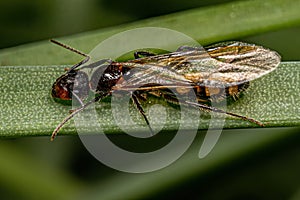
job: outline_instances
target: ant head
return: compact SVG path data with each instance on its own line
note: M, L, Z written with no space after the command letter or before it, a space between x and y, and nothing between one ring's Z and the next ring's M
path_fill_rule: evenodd
M52 97L57 100L68 101L72 100L72 96L75 95L81 100L87 97L89 93L90 88L89 87L88 75L85 72L73 70L70 70L65 74L59 77L55 82L52 87Z

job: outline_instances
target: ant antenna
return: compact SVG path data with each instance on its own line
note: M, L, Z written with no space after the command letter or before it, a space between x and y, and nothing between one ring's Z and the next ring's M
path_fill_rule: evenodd
M56 40L52 39L50 39L51 42L58 45L62 47L78 54L85 57L90 57L90 56L72 47L62 43Z
M72 47L62 43L56 40L52 39L50 39L50 43L51 42L60 46L64 48L80 55L85 57L85 59L80 62L76 64L72 67L70 68L68 72L72 71L73 70L79 66L89 61L91 57L89 55L82 52Z
M81 111L86 107L84 106L81 107L75 110L69 115L56 127L51 136L51 141L53 141L58 132L64 125L65 124L71 119L75 116L73 115L75 115Z
M98 101L108 95L109 94L103 94L105 95L101 95L96 97L92 100L88 102L80 107L72 111L72 113L70 114L64 119L62 121L55 129L52 133L51 137L51 141L53 141L60 129L71 119L77 114L83 110L90 105Z

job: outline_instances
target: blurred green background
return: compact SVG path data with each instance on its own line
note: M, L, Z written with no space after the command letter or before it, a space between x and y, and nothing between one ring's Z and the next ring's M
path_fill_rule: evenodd
M190 198L194 196L200 199L300 199L300 175L298 171L300 164L299 128L274 128L262 130L258 129L244 130L225 130L220 141L210 156L202 160L198 159L197 155L204 133L200 132L198 137L194 144L184 156L171 166L160 171L147 174L126 174L106 167L92 157L81 144L80 140L76 137L67 136L59 137L54 143L50 143L48 137L5 139L0 140L0 193L1 199L75 199L79 198L94 199L154 199ZM197 7L213 6L231 1L223 1L211 0L202 1L192 0L188 1L170 0L134 1L110 0L62 0L58 1L18 0L0 1L0 48L2 49L32 42L113 26ZM294 26L262 34L250 36L246 38L232 38L232 40L241 40L255 43L272 48L279 52L285 61L300 60L299 48L300 44L300 27ZM176 167L193 159L191 168L200 167L206 163L211 163L197 173L189 174L189 166L185 170L187 175L179 180L160 186L162 173L165 180L177 176ZM247 142L257 140L262 142L257 144L257 149L247 149ZM126 140L125 136L117 135L117 140ZM214 157L219 158L219 163L214 164ZM223 154L227 155L222 159Z
M10 1L1 1L0 6L1 10L0 19L1 30L0 35L1 39L0 48L8 47L39 40L47 39L59 36L68 35L111 26L146 18L183 10L196 7L219 3L230 2L217 0L209 1L202 1L192 0L187 2L166 0L164 1L142 1L136 0L128 1L116 0L112 1L108 0L68 0L52 1L48 0L44 1L34 0L23 1L19 0L14 0Z
M0 34L0 48L12 47L21 44L63 36L122 24L139 20L194 8L212 6L235 1L225 0L221 1L219 0L203 1L193 0L185 2L177 0L173 1L169 0L160 1L156 0L150 1L142 1L136 0L128 1L116 0L112 1L108 0L73 0L47 1L29 0L27 1L15 0L9 1L0 1L0 6L1 10L0 17L0 23L1 27ZM297 49L300 44L299 34L300 30L300 26L287 27L287 28L245 38L232 38L250 42L254 42L275 49L280 52L284 60L299 60L299 54Z

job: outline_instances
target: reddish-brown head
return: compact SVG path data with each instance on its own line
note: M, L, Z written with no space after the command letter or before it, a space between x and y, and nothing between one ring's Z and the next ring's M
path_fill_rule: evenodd
M83 99L88 96L89 90L89 85L87 73L78 71L72 70L63 75L56 80L52 87L52 94L51 92L52 97L58 100L67 101L72 99L73 94L77 95L80 99Z

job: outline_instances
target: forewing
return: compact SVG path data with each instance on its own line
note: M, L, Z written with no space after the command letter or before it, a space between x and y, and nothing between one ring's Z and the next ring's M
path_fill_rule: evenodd
M207 58L208 56L207 52L203 48L199 47L180 47L177 51L167 54L146 57L137 59L122 63L118 63L128 70L124 75L121 83L117 84L115 88L122 89L134 88L135 89L142 86L146 87L149 86L159 86L157 85L168 87L187 87L195 84L190 80L185 78L181 72L187 70L187 68L192 67L192 64L187 61L187 57L199 56Z
M124 76L125 81L118 85L119 88L129 87L136 88L145 85L163 85L175 87L190 86L198 85L212 87L227 87L244 83L260 77L276 69L280 62L280 56L275 52L260 46L238 42L228 42L214 45L206 48L192 47L181 47L175 52L168 54L147 57L126 62L121 64L131 70Z
M175 87L189 87L194 82L192 82L181 75L164 67L150 64L143 64L143 66L137 65L133 68L131 68L128 72L124 74L120 82L118 82L114 88L116 90L143 90L143 89L155 86L160 86L161 89L170 87L174 88Z

